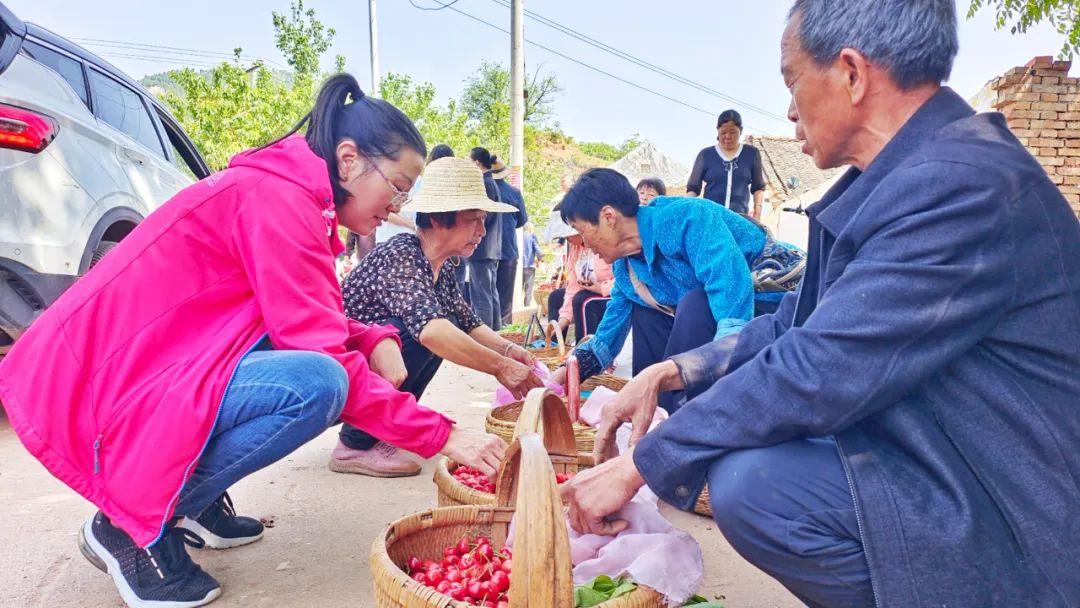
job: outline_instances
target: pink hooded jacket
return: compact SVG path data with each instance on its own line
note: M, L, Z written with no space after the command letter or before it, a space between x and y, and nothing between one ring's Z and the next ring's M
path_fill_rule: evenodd
M351 383L342 419L388 442L429 458L443 447L453 422L424 407L369 370L366 357L382 338L399 339L392 328L362 325L345 317L333 260L342 251L326 164L297 136L235 157L228 168L184 189L150 216L35 321L0 364L0 399L21 442L55 476L95 504L142 547L156 541L173 512L182 486L192 473L207 442L230 379L241 357L267 333L275 349L322 352L336 359L346 371Z

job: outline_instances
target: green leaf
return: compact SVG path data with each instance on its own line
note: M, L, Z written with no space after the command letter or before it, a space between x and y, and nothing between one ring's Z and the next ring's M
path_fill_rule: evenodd
M585 586L579 586L575 588L575 608L590 608L604 602L609 599L605 594Z

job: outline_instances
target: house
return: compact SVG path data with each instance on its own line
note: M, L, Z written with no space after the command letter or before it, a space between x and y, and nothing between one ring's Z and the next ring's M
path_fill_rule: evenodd
M688 168L673 157L660 150L650 142L645 142L632 150L623 157L609 166L627 177L632 185L636 185L642 178L654 177L663 180L668 189L668 195L685 194L685 186L690 172Z

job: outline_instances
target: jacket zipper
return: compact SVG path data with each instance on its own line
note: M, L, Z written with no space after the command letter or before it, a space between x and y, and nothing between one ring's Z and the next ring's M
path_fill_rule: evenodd
M180 485L175 492L166 507L166 513L163 517L157 537L147 545L147 548L154 545L163 537L170 518L168 514L172 513L183 489L187 482L190 474L198 463L210 442L215 427L221 412L222 406L228 394L241 362L249 354L259 345L268 334L263 333L249 346L237 361L226 383L225 388L215 410L214 419L203 445L196 456L185 469L184 475Z
M844 450L840 442L839 438L834 437L849 487L856 515L857 527L860 537L860 543L862 543L864 548L864 558L866 559L868 568L871 572L870 581L875 608L880 606L876 587L870 564L870 560L869 553L866 551L865 538L859 501L856 495L851 472Z
M104 431L98 435L93 444L93 471L94 475L98 475L100 472L100 466L99 451L104 434Z

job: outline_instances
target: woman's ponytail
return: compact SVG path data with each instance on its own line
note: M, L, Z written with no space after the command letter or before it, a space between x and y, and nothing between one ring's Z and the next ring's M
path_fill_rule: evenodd
M305 138L311 150L325 160L333 190L335 205L343 204L349 193L341 186L337 157L337 146L343 139L351 139L369 159L398 158L401 148L408 147L426 157L427 149L423 138L410 119L396 107L386 101L367 96L354 76L347 73L339 73L328 79L320 89L313 108L286 137L307 126Z

